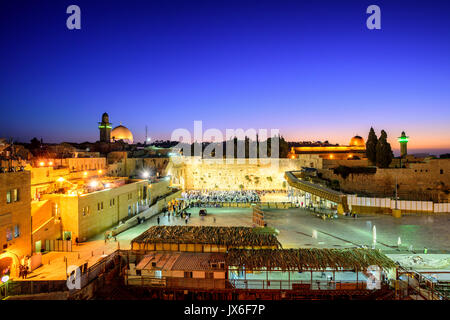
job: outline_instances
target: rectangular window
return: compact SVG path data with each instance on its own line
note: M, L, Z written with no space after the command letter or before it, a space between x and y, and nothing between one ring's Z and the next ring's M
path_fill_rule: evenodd
M82 208L82 215L85 216L86 215L85 208Z
M192 278L193 277L193 273L191 272L184 272L184 277L187 278Z
M98 203L97 206L98 207L98 211L100 211L100 203Z
M103 210L103 202L101 202L101 210Z
M6 230L6 241L11 241L13 238L12 229L11 227L7 227Z
M205 274L205 278L208 279L213 279L214 277L214 273L212 272L206 272Z
M10 203L19 201L19 198L18 189L7 190L7 203Z
M20 230L19 225L15 225L14 228L14 238L18 238L20 235Z

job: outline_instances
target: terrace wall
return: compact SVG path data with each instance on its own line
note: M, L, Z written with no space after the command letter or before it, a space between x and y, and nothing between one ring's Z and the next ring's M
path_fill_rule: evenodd
M364 193L371 196L386 197L392 197L395 192L395 182L397 178L399 198L407 200L431 200L435 202L450 200L450 194L447 193L450 187L450 159L434 159L423 163L416 163L410 164L408 168L397 168L377 169L375 174L350 174L345 180L342 176L333 173L333 170L320 170L322 177L331 180L338 180L342 190L348 193Z

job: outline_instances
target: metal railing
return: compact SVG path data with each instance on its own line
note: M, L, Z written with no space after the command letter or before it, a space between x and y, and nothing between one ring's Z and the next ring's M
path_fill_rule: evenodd
M436 283L434 283L428 279L422 274L416 271L412 270L407 270L401 267L399 271L399 276L404 275L406 278L406 280L397 280L397 296L399 299L403 299L407 297L416 296L420 297L425 300L448 300L448 295L436 289Z
M125 284L129 286L142 286L158 288L160 287L169 288L188 288L211 289L246 290L283 290L308 291L313 290L317 291L330 290L368 290L366 281L348 281L298 280L257 280L253 279L249 280L239 279L214 279L170 277L157 277L156 276L130 276L126 278Z
M41 293L60 292L69 290L67 286L66 280L28 280L26 281L9 281L0 287L0 297L4 298L8 296L25 295L29 295Z

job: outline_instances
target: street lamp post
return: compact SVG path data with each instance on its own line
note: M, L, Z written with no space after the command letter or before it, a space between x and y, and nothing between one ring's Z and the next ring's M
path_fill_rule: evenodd
M398 193L398 186L397 188L398 182L397 177L396 175L395 182L395 207L396 211L398 209L397 205Z

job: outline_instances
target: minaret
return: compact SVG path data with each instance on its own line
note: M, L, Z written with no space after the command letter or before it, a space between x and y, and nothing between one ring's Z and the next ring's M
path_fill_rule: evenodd
M401 158L404 158L407 154L407 144L409 140L409 137L407 136L406 135L404 131L403 131L400 137L398 137L398 142L400 143L401 151Z
M146 145L148 140L147 130L147 126L145 126L145 138L144 145Z
M103 142L110 142L111 140L111 125L112 125L109 121L109 117L107 113L105 112L102 116L102 122L99 122L100 137L100 141Z

